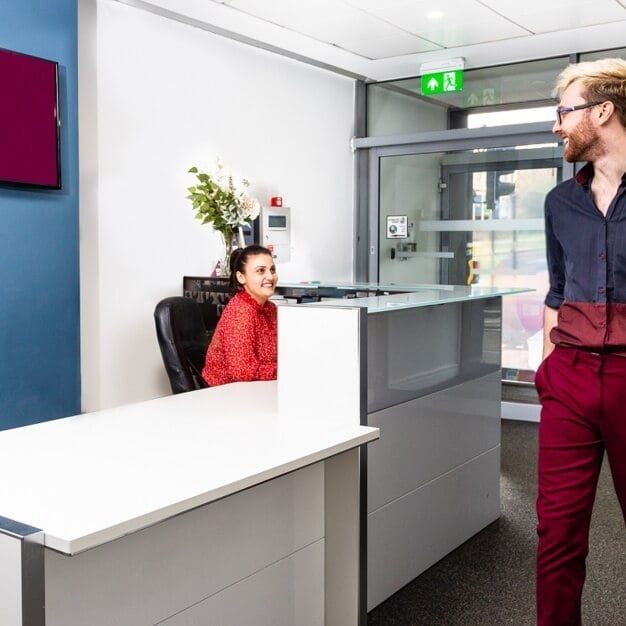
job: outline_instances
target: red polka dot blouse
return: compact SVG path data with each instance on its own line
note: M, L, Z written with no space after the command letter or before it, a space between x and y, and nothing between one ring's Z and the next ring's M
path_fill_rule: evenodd
M231 298L220 317L206 355L205 365L202 375L210 387L238 381L275 380L277 372L277 324L276 305L270 301L261 306L243 289Z

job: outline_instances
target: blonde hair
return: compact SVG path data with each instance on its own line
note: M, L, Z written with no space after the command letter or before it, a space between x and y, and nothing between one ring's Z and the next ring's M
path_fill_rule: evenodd
M626 128L626 60L618 58L607 58L594 61L584 62L569 65L558 75L555 92L558 97L575 81L580 81L582 88L582 94L588 102L599 102L610 101L614 104L617 114L622 126Z

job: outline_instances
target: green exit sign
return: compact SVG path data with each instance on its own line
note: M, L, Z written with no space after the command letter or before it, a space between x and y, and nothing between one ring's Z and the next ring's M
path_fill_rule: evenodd
M463 91L463 69L457 69L425 74L421 75L421 95L429 95Z

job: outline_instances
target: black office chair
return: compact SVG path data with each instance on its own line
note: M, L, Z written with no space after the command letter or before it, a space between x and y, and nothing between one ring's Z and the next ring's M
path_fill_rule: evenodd
M157 336L163 360L170 382L173 394L185 392L208 387L201 375L209 340L207 331L202 316L200 305L191 298L180 296L164 298L156 306L154 314Z

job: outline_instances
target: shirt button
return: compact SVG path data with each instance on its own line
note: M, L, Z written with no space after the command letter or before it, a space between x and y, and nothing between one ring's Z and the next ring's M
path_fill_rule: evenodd
M604 293L605 292L605 288L604 287L600 287L599 290L600 293Z
M599 257L601 260L605 260L606 259L606 255L605 253L601 253L600 252Z

